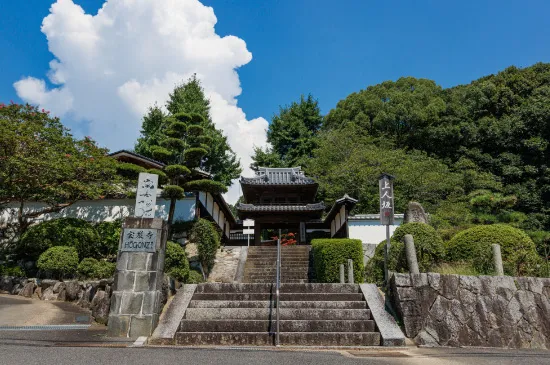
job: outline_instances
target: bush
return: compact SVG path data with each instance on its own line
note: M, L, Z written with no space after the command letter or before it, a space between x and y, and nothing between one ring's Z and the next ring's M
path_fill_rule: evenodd
M212 194L227 193L227 187L222 183L215 181L203 179L201 180L196 180L188 182L184 187L189 191L197 191L208 192Z
M118 162L116 166L117 172L120 176L130 179L137 180L139 176L139 173L145 172L148 170L142 167L131 163L119 162Z
M54 277L61 278L65 276L74 274L79 263L78 260L78 253L74 247L62 246L56 246L48 249L43 253L40 256L37 263L37 267L41 270L51 273Z
M96 268L98 264L98 260L97 260L93 258L85 258L78 264L77 271L77 272L81 278L95 278Z
M199 256L199 260L204 270L208 272L212 269L217 251L220 245L220 236L211 222L205 219L199 219L192 227L190 237L192 242L196 243Z
M494 224L496 225L477 226L461 232L456 235L449 241L447 249L448 255L448 259L452 261L458 261L471 262L474 268L479 272L483 274L489 274L494 273L492 257L492 244L500 244L505 275L517 276L535 275L542 260L538 257L534 243L523 231L505 224Z
M77 272L80 277L88 279L99 279L110 278L114 276L116 265L117 264L109 262L103 261L99 261L93 258L84 258L80 263L77 268Z
M189 274L189 263L184 249L177 243L168 240L167 244L165 262L165 273L171 277L181 282L185 282Z
M99 240L98 251L99 257L105 258L112 257L116 257L118 250L121 232L121 221L122 220L118 219L109 223L105 221L97 224L95 228L99 236Z
M430 271L444 260L445 254L445 247L443 241L434 228L427 224L421 223L408 223L398 227L392 235L389 255L388 260L388 270L398 272L408 272L409 270L406 259L404 244L403 239L406 234L410 234L414 237L415 248L420 272L426 272ZM384 253L385 241L379 244L375 250L375 254L367 264L366 269L367 281L381 284L384 280Z
M31 227L23 234L17 248L18 256L35 261L40 255L48 249L55 246L68 246L73 247L77 250L79 257L99 257L100 255L97 244L100 240L100 236L94 227L88 222L82 219L70 218L61 218L40 223Z
M315 239L311 242L313 253L314 265L317 281L325 283L335 283L339 282L339 268L341 263L347 266L348 259L353 259L354 275L354 282L359 283L363 282L364 275L363 250L361 241L357 239Z
M190 270L189 273L188 277L186 281L187 284L196 284L204 282L204 280L203 275L199 272L195 270Z
M0 276L24 277L26 276L26 275L22 268L18 266L11 267L1 266L0 264Z

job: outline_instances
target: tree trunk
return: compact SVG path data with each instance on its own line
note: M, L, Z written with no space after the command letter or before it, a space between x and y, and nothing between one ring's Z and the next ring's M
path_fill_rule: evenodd
M176 199L174 198L172 198L170 202L170 205L168 219L168 237L171 241L172 237L172 226L175 210L176 203Z

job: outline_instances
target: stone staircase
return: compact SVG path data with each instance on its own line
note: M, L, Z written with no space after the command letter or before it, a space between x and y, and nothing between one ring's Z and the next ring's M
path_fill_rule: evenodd
M243 283L275 283L276 275L277 246L253 246L248 249L247 260L245 264ZM310 274L310 261L309 256L310 250L310 246L302 245L296 246L281 246L281 283L308 283Z
M280 304L280 344L299 346L379 346L382 339L359 286L352 284L305 284L288 282L281 285ZM275 298L275 285L267 283L247 283L239 284L206 283L197 285L176 333L173 344L178 345L244 345L271 346L275 344L276 317ZM293 278L289 280L306 280Z

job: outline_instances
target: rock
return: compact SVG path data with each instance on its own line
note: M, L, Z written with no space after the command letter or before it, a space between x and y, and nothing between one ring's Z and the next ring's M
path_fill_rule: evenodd
M8 294L12 292L14 286L12 277L4 276L6 277L0 277L0 293L8 293Z
M41 299L42 297L42 288L39 286L37 286L34 292L32 297L36 299Z
M22 288L22 285L20 283L16 283L13 287L11 291L11 294L14 295L18 295Z
M92 312L92 316L93 316L96 322L103 324L107 324L109 315L110 303L110 288L107 290L101 290L97 291L91 302L90 308Z
M42 300L49 301L57 300L58 295L54 293L53 288L52 286L48 287L42 292Z
M78 297L79 292L82 290L81 287L80 283L77 281L66 281L65 284L66 300L69 301L73 301L77 299Z
M82 293L81 297L77 303L80 307L85 308L90 308L91 302L93 298L96 291L92 285L88 284L86 284L86 288Z
M66 290L64 287L57 295L57 300L60 301L66 301L67 299L66 294Z
M53 287L53 292L57 294L60 293L61 290L65 289L66 286L64 282L56 282Z
M51 287L52 287L60 281L48 279L45 279L40 281L40 284L39 284L43 292L46 288Z
M31 298L32 297L34 292L35 284L34 282L28 282L21 290L18 294L19 296L23 296L29 298Z
M403 224L416 222L417 223L428 223L428 218L421 204L416 202L409 202L409 203L404 215Z

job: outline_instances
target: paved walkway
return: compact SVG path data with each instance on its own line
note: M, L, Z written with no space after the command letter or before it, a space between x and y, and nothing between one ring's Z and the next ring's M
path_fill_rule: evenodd
M91 324L91 312L87 310L70 303L43 301L35 299L30 299L18 296L10 295L0 295L0 326L24 326L47 325L82 324Z

